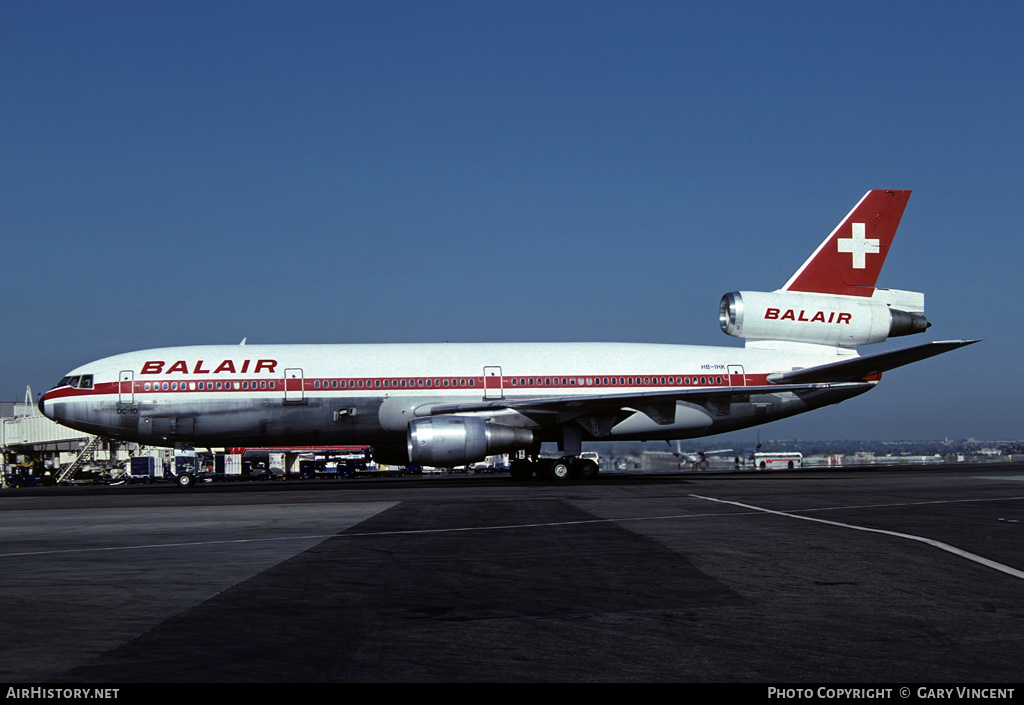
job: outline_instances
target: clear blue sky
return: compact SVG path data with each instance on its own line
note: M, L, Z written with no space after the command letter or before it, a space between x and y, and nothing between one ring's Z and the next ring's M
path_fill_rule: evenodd
M486 2L482 1L92 2L32 0L0 3L0 213L5 271L0 344L0 399L21 400L26 385L41 393L72 367L109 354L162 345L248 342L623 341L741 345L718 329L717 306L723 292L778 288L865 191L876 187L914 190L879 285L925 292L932 329L924 335L880 344L879 350L935 339L985 338L982 344L887 374L878 390L837 407L765 427L761 437L834 439L1021 438L1021 239L1024 4L1013 2Z

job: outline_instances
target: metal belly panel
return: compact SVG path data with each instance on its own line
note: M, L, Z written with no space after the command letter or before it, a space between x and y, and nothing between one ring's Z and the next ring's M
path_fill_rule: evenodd
M51 417L55 422L86 433L122 440L133 440L137 434L139 414L137 406L132 404L122 404L111 398L109 401L70 401L53 403L51 407Z
M302 404L285 403L279 397L271 399L222 400L184 403L158 401L139 404L138 442L156 445L190 444L204 446L247 445L308 445L349 443L362 445L396 440L380 426L377 413L382 400L374 398L321 399L308 397Z

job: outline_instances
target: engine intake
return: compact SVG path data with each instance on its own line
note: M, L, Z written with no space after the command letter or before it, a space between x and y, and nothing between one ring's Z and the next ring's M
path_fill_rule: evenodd
M451 467L482 461L488 456L509 452L530 447L534 441L532 430L497 424L478 417L466 416L440 416L412 420L409 424L407 442L409 457L412 463L434 467Z

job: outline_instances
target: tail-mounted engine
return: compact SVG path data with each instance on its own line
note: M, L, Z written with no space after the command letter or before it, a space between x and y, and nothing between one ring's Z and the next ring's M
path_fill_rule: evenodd
M510 452L530 447L534 440L532 430L497 424L478 417L452 415L415 419L409 423L407 441L410 461L415 464L436 467L451 467L482 461L488 456Z
M729 335L753 341L767 340L799 342L845 347L851 347L883 341L890 337L909 335L925 331L930 325L924 315L924 294L894 290L875 289L872 296L866 297L787 291L763 292L734 292L724 295L720 305L720 323L723 331Z

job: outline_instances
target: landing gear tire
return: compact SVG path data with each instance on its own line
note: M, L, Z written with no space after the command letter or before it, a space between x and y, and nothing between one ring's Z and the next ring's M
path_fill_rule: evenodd
M186 489L194 487L195 483L195 479L194 476L188 473L183 473L176 476L175 481L178 486Z
M592 460L587 459L578 461L576 473L579 478L589 480L597 476L599 471L599 465Z
M552 477L551 471L555 461L548 458L540 458L531 463L538 479L545 480L551 479Z
M554 480L566 480L573 476L573 465L570 458L565 458L554 461L548 472L549 477Z

